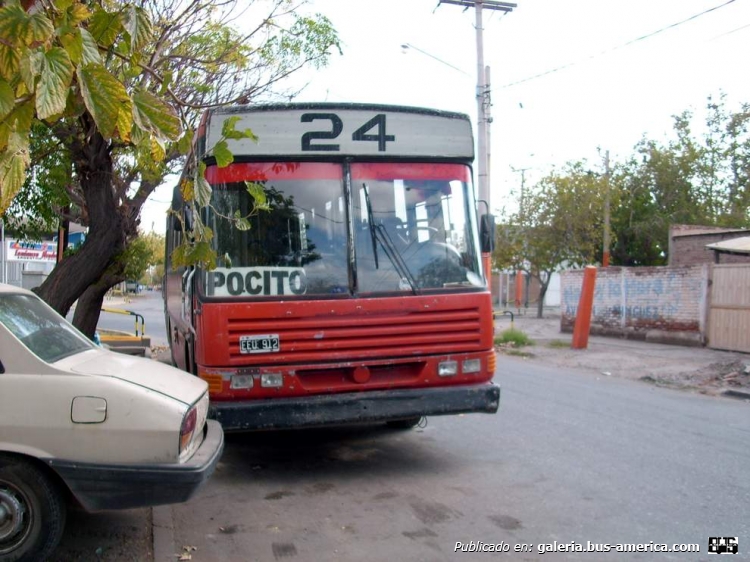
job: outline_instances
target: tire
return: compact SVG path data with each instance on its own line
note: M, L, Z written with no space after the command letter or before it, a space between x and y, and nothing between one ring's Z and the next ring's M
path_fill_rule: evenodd
M398 420L393 420L386 422L386 426L396 429L406 430L411 429L419 424L423 417L414 417Z
M22 458L8 455L0 454L0 562L12 562L41 561L46 559L58 545L63 533L66 515L66 506L60 490L42 470L31 462Z

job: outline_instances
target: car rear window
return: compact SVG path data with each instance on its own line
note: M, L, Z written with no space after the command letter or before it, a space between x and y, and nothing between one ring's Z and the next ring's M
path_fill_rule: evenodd
M6 326L25 346L42 360L51 363L85 350L92 349L94 345L63 318L38 298L30 295L14 294L0 295L0 322Z

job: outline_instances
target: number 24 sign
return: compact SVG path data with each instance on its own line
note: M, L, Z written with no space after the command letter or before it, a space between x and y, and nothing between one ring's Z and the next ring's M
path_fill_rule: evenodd
M306 123L317 121L327 121L331 124L329 129L305 132L301 138L301 151L340 151L340 145L335 143L314 142L316 141L337 139L343 130L343 121L336 113L304 113L301 117L301 122ZM384 152L386 148L386 142L395 141L395 135L387 135L386 130L386 114L378 114L358 128L352 134L352 141L363 141L378 142L378 152Z

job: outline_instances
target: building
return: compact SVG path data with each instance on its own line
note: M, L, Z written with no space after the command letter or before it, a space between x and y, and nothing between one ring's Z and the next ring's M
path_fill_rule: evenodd
M750 230L744 229L735 229L707 226L685 225L672 225L669 232L669 243L668 266L690 266L708 263L750 263L750 255L743 253L721 253L720 262L717 262L714 249L707 246L750 235Z

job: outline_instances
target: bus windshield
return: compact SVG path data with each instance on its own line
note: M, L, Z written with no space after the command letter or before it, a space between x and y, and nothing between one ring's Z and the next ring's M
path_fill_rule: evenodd
M218 268L206 275L206 296L239 297L349 296L355 294L443 291L482 286L470 194L470 168L461 164L389 163L353 163L347 176L343 164L314 162L267 162L263 163L234 163L225 168L209 167L206 176L213 189L207 224L212 228L214 249L219 257ZM250 229L239 231L228 217L249 215L255 204L244 182L253 182L263 187L270 210L256 212L250 218Z

